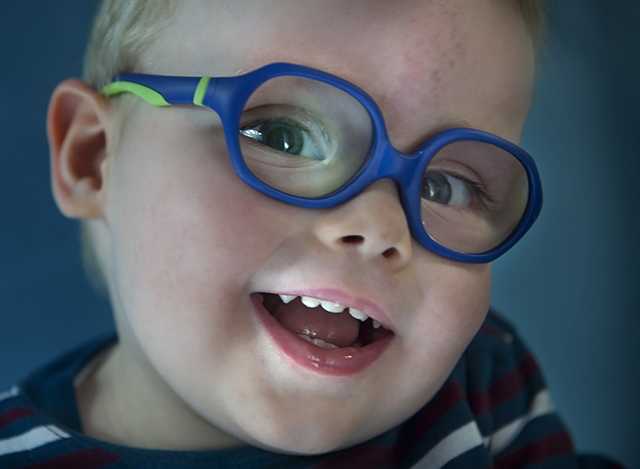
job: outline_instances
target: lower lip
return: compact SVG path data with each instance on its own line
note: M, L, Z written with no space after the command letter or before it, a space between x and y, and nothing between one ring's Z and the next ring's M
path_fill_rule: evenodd
M362 371L374 363L387 348L394 336L393 334L378 340L364 347L346 347L332 350L323 349L301 339L293 333L281 326L279 322L268 312L262 303L262 294L251 294L251 299L258 317L274 341L288 357L298 364L305 368L324 375L339 376L350 376Z

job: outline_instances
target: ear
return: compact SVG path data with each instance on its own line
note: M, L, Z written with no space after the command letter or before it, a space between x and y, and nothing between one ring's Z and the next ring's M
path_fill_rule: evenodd
M54 198L61 212L69 218L98 218L102 217L107 173L107 145L110 141L109 122L109 105L108 100L82 81L69 78L58 85L51 96L47 118L47 130L50 152L51 184Z

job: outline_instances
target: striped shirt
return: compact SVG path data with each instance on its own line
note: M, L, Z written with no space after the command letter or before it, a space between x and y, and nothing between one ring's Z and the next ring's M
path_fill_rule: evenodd
M437 394L415 414L400 425L366 442L347 449L316 456L296 456L274 453L250 446L212 451L176 451L143 449L112 444L83 435L73 384L74 378L95 355L118 339L114 333L98 337L72 350L31 374L17 385L0 393L0 469L22 468L35 469L73 468L91 469L104 468L167 469L190 468L312 468L316 469L359 468L483 469L487 468L574 469L621 469L621 465L598 455L578 455L566 426L555 411L538 364L510 323L491 310L483 325Z

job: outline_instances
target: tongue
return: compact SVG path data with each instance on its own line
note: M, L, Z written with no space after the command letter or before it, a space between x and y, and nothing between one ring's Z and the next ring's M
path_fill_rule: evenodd
M297 334L303 334L320 339L340 347L350 346L358 339L360 327L360 321L354 318L345 311L339 314L327 312L319 306L315 308L308 308L302 304L299 297L287 304L282 303L278 297L265 299L265 304L272 313L285 328Z

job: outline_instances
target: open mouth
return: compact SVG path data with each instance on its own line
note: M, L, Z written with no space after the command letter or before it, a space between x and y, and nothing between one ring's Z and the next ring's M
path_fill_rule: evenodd
M251 300L258 318L273 342L286 357L296 364L321 375L346 377L358 374L374 364L390 346L395 334L360 311L337 304L315 298L255 292L250 295Z
M318 347L326 349L333 349L350 347L361 348L392 335L394 333L363 312L356 309L319 299L300 296L296 297L262 292L264 307L280 324L284 328L306 341Z

